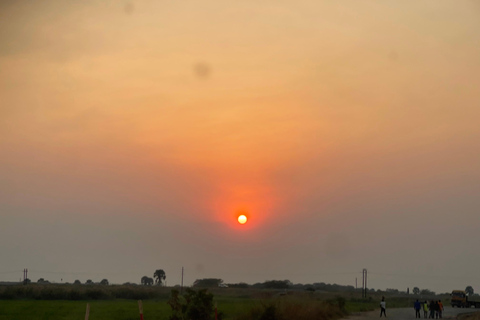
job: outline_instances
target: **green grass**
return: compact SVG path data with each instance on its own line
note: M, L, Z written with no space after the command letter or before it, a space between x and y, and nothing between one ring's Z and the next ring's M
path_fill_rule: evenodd
M223 320L231 320L256 319L268 308L273 308L286 318L287 314L293 316L305 313L304 319L314 319L319 318L329 320L337 319L346 313L341 312L341 304L344 312L353 313L377 309L382 294L373 293L366 299L361 298L358 293L339 293L291 291L285 296L280 296L279 291L273 290L247 289L223 289L214 288L210 290L214 295L214 300L223 316ZM141 288L128 288L112 287L103 294L109 299L101 300L88 299L88 290L79 289L81 300L55 299L47 300L39 299L39 292L50 298L62 295L59 287L59 292L49 292L45 289L37 288L32 291L27 287L21 289L27 292L9 290L16 295L7 295L8 300L0 300L0 320L14 320L18 319L41 320L57 320L84 319L85 315L86 304L90 303L90 320L124 320L139 319L138 304L134 297L144 295ZM143 303L145 320L167 320L171 314L170 308L167 304L170 289L147 288L148 295L155 298L142 299ZM413 306L414 296L392 296L386 295L387 304L389 308ZM113 298L120 295L132 295L131 299ZM19 295L24 298L14 298Z
M84 319L87 303L90 304L90 320L100 319L105 320L124 320L139 319L138 301L128 300L94 301L90 302L84 301L72 301L12 300L4 300L0 302L0 320L28 320L57 320ZM219 310L225 315L224 319L234 319L235 316L254 306L258 306L258 301L250 299L243 299L221 298L216 300ZM171 313L170 309L165 300L154 301L153 299L148 301L143 301L144 317L147 320L167 320Z
M139 319L138 304L136 300L118 300L76 301L54 300L0 300L0 320L28 319L33 320L57 320L84 319L87 303L90 303L90 319L114 320L124 320ZM268 305L284 306L289 305L301 305L305 306L320 305L325 302L319 299L299 296L279 297L262 297L258 298L244 297L217 296L213 299L217 305L218 311L223 313L225 320L232 320L244 318L248 311L254 309L261 310ZM167 320L171 313L170 308L167 304L166 300L149 300L143 301L144 316L145 320ZM365 311L369 303L347 302L347 309L352 312Z
M84 319L87 301L37 301L33 300L21 301L15 300L13 301L0 301L0 320L10 320L14 319L23 320L57 320ZM114 300L112 301L98 301L88 302L90 305L90 315L89 319L93 320L97 319L108 320L112 319L124 320L139 319L139 314L137 301L129 300ZM171 310L165 301L143 301L144 319L167 320Z

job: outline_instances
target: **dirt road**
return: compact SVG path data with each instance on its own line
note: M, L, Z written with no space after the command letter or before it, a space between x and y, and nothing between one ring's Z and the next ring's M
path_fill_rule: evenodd
M415 320L415 311L412 306L412 308L404 308L386 309L387 319L394 320ZM443 318L450 319L455 319L458 315L468 313L472 313L477 311L480 309L465 309L459 308L445 307L443 314ZM380 309L374 311L353 315L347 318L349 320L379 320ZM424 320L422 311L422 318L418 320Z

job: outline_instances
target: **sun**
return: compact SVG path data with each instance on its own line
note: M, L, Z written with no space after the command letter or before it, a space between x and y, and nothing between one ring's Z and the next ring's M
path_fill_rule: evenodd
M239 223L243 225L244 224L247 222L247 218L246 216L242 214L243 215L239 215L237 220L238 220Z

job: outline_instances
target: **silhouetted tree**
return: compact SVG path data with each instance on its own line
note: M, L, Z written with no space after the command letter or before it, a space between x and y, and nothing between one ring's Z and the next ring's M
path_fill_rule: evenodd
M178 290L173 289L171 292L171 296L167 303L171 308L172 310L172 314L169 318L169 320L181 320L185 318L185 314L187 309L187 303L186 299L182 296L180 294Z
M163 269L159 269L154 272L153 276L157 285L162 285L164 280L166 279L166 275Z
M427 296L431 295L435 295L435 292L432 291L428 289L422 289L420 292L421 295L427 295Z
M287 289L291 287L292 285L292 283L288 280L282 280L284 281L278 280L272 280L270 281L265 281L263 284L263 288L280 289Z
M465 289L466 294L471 295L475 294L474 293L474 290L472 286L467 286Z
M248 288L249 286L249 284L241 282L239 283L231 284L227 284L230 286L228 287L239 288Z
M75 280L73 284L76 285L80 285L81 284L80 280L76 279L78 280Z
M94 284L92 280L90 279L89 279L84 283L89 285L91 284Z
M418 295L420 293L420 289L418 287L414 287L413 290L413 294Z
M109 283L107 279L102 279L104 280L101 280L100 284L103 285L109 285Z
M187 287L185 296L180 296L178 290L172 290L172 294L171 297L167 303L171 306L173 314L168 318L171 320L191 319L200 320L210 320L214 319L214 315L213 294L207 292L207 289L202 289L197 292ZM219 320L221 317L222 313L219 313Z
M214 311L213 294L209 293L206 289L202 289L196 292L187 287L185 296L187 303L187 307L186 314L188 319L208 320L213 319Z
M223 281L222 279L212 278L208 278L204 279L198 279L194 282L193 287L218 287L219 285L223 283Z
M141 279L141 284L144 285L153 285L154 281L153 278L147 277L148 276L143 276Z

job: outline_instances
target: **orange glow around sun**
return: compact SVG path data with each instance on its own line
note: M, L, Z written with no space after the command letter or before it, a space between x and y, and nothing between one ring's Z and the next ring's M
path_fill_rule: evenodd
M206 209L212 213L212 218L217 222L227 227L228 230L234 230L241 233L227 233L228 236L239 235L244 235L246 230L250 236L251 241L253 235L261 235L260 231L262 227L266 225L271 217L274 209L278 204L278 202L271 187L266 183L255 183L251 184L247 183L231 183L231 181L225 182L222 181L218 190L213 197L206 197ZM246 217L239 219L241 215Z
M246 216L242 214L243 215L239 215L237 220L238 220L239 223L243 225L244 224L247 222L247 218Z

